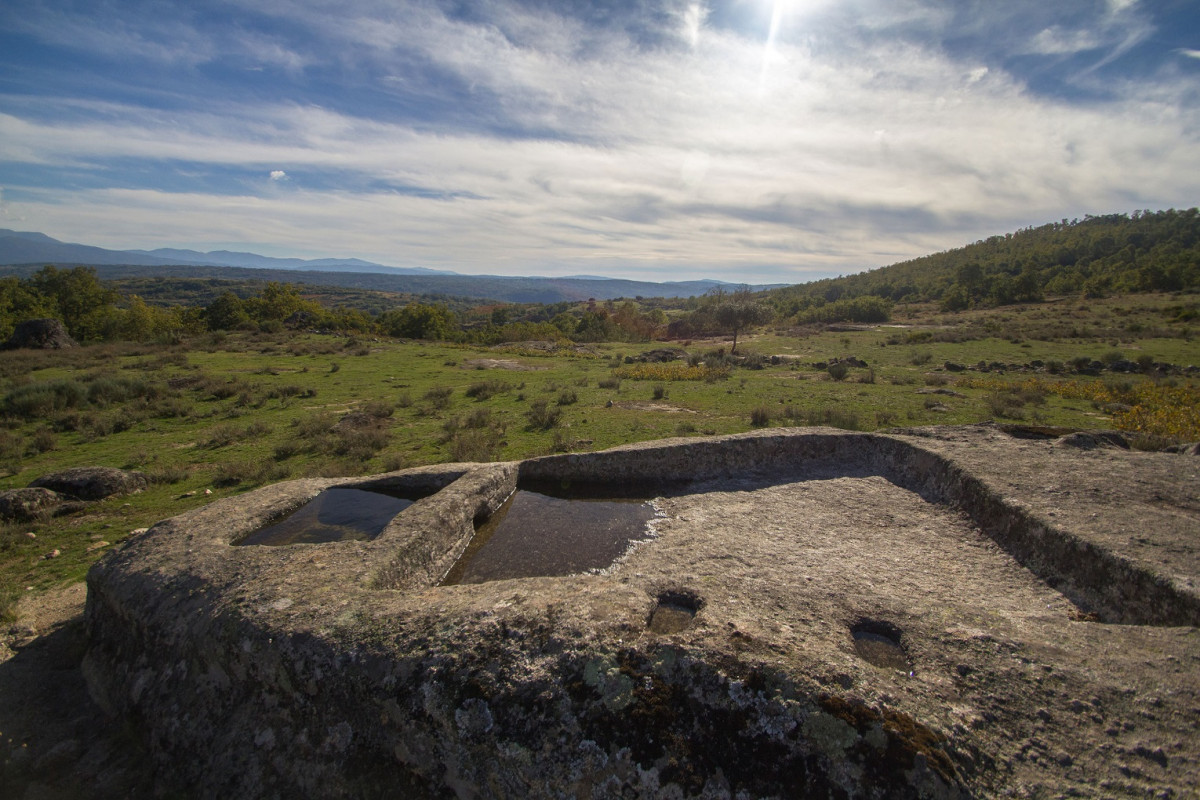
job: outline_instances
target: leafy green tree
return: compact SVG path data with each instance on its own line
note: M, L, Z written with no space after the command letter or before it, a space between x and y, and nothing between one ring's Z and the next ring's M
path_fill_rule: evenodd
M29 282L23 281L15 277L0 278L0 338L6 338L11 335L17 323L31 319L54 316L57 312L45 298L33 289Z
M943 294L940 304L941 309L945 311L958 311L967 309L970 304L969 296L967 291L961 284L955 283Z
M269 282L258 296L243 301L246 312L253 321L260 323L271 321L282 322L301 311L316 316L321 310L319 304L302 297L294 285L275 282Z
M454 315L445 305L439 304L430 305L419 303L410 303L402 308L389 310L380 315L378 322L381 329L389 335L396 337L419 339L444 340L450 339L457 330L457 323Z
M748 289L740 289L718 301L713 311L713 317L722 330L732 334L733 340L730 353L736 352L739 333L749 328L769 322L773 317L772 308L754 297Z
M251 326L251 319L245 308L243 301L231 291L225 291L205 308L204 315L209 330L234 330Z
M55 311L53 315L61 319L71 336L81 341L95 340L103 338L104 321L112 316L111 312L119 297L117 292L103 285L92 268L82 267L60 270L52 266L45 266L30 279L32 289L42 296L47 305Z
M594 311L585 311L578 322L572 337L576 342L598 342L609 341L616 338L617 328L615 323L604 309L599 309Z

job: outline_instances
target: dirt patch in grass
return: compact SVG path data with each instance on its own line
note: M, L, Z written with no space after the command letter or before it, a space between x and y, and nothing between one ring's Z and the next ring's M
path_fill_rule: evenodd
M691 409L660 403L641 402L631 401L625 401L621 402L614 402L613 407L620 408L625 410L655 412L696 414L698 412Z
M547 369L544 367L533 366L511 359L480 358L467 360L463 362L463 367L469 369L503 369L515 371L534 371Z

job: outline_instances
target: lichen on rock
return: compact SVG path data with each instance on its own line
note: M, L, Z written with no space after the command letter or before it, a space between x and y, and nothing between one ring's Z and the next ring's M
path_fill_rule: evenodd
M238 495L162 522L102 559L89 573L87 679L111 712L137 722L152 757L201 795L339 797L394 792L413 797L1001 797L1037 784L1049 793L1170 790L1181 796L1200 773L1200 750L1189 709L1200 708L1195 666L1200 658L1194 457L1100 447L1084 452L988 425L882 435L811 429L660 442L507 464L420 468L375 477L297 481ZM660 487L655 534L602 572L439 585L484 519L521 485L544 480ZM370 539L265 547L232 544L329 487L431 489ZM893 642L913 668L905 671L872 663L854 645L861 630ZM687 624L653 625L655 608L675 605ZM1122 771L1116 751L1136 754L1138 769ZM1062 698L1082 698L1076 714Z

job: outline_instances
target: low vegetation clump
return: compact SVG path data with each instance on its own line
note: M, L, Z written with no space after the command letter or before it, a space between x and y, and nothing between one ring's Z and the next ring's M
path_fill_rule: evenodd
M512 388L511 384L505 381L493 379L473 383L465 389L465 395L478 401L486 401L497 395L509 392Z
M548 430L557 426L561 418L561 411L550 407L546 399L539 399L532 402L529 410L526 415L530 428L534 430Z
M693 365L677 362L649 363L624 365L614 370L613 375L616 379L670 381L712 381L728 377L730 372L728 366L711 367L706 364Z
M1142 379L1126 381L1077 380L1053 381L1033 377L1018 381L983 378L960 379L958 386L989 390L989 398L996 398L1002 411L1023 406L1025 402L1043 402L1046 395L1051 394L1064 398L1089 400L1095 408L1112 413L1112 425L1118 429L1185 442L1200 441L1200 386L1192 384L1173 384Z

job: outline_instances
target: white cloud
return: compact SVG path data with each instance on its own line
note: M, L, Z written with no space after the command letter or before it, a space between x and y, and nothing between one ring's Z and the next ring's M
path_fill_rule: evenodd
M662 270L754 279L749 270L791 271L792 279L877 266L1048 219L1137 208L1194 205L1200 164L1200 111L1138 85L1107 105L1077 106L1036 96L1003 70L898 36L860 48L831 48L817 36L840 4L797 3L781 22L769 71L763 81L764 28L757 37L715 26L702 3L679 3L664 26L672 42L647 47L619 31L500 3L481 8L482 23L447 18L431 5L286 4L291 20L327 37L325 50L297 54L282 41L261 37L264 62L299 71L322 58L368 59L381 78L372 91L435 91L450 84L468 96L454 121L378 117L304 102L257 105L222 100L186 111L41 99L37 114L7 97L0 119L0 161L87 169L132 160L180 162L248 177L222 195L154 189L44 190L25 185L7 203L51 235L116 247L146 247L184 242L276 241L310 252L356 255L385 263L439 266L466 272L553 272ZM1127 1L1087 28L1044 25L1032 44L1041 54L1108 53L1130 39L1107 19L1128 18L1139 10ZM950 24L946 12L911 0L881 5L858 0L855 9L880 9L870 33L908 26L935 29ZM305 178L280 192L263 187L289 180L280 163ZM412 65L436 70L440 84L424 84ZM286 13L266 3L261 13Z
M1196 59L1200 59L1200 50L1188 49L1181 49L1176 52L1178 52L1186 57Z

